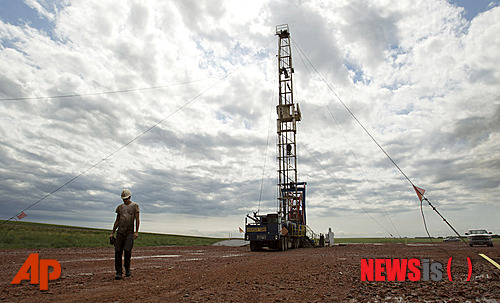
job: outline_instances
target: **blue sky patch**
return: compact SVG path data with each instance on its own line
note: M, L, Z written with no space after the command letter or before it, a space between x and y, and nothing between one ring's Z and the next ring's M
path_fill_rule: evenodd
M500 2L499 0L449 0L449 3L461 7L465 9L464 13L464 17L469 21L473 19L478 15L494 7L499 6Z
M18 26L26 24L29 26L45 32L49 33L53 32L54 28L54 24L44 16L38 14L38 12L27 5L22 1L4 1L0 7L0 19L7 23Z

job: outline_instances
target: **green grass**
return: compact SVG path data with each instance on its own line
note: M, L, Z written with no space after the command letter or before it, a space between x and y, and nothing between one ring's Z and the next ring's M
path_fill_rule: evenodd
M68 226L26 222L14 222L10 221L0 226L0 248L47 248L51 247L55 248L72 247L105 247L110 246L109 239L110 230ZM134 246L159 246L176 245L181 246L204 245L209 245L225 239L216 238L200 237L147 233L140 232L138 239L134 241Z
M353 243L402 243L406 244L417 243L431 243L431 241L429 238L417 238L362 238L335 238L335 243L348 243L346 244ZM437 243L442 243L444 239L440 238L432 238L432 242ZM492 238L494 243L500 242L500 239L496 238ZM467 240L466 238L465 236L465 240Z
M51 247L55 248L72 247L110 247L109 238L110 230L49 224L10 221L0 226L0 249L11 248L47 248ZM225 239L219 238L198 237L149 233L141 232L138 239L134 242L134 246L168 246L173 245L180 246L209 245ZM430 243L431 241L427 238L336 238L334 243L403 243L407 244L412 243ZM434 243L441 243L442 239L433 238ZM493 238L494 243L500 243L500 238Z

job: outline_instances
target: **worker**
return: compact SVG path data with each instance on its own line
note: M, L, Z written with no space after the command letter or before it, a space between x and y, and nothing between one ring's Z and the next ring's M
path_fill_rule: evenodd
M328 235L327 237L329 241L327 242L329 242L329 246L332 247L334 246L334 234L331 229L332 228L329 228Z
M140 222L139 217L139 205L131 201L131 191L128 189L124 189L121 194L123 204L120 204L116 209L116 218L110 238L112 244L114 241L115 251L115 266L116 274L115 279L122 279L123 272L122 265L122 256L124 252L124 260L125 276L127 277L131 276L130 264L131 260L131 253L133 246L134 240L138 238L138 234ZM117 231L116 239L114 236L116 229ZM135 233L134 230L134 220L135 222Z

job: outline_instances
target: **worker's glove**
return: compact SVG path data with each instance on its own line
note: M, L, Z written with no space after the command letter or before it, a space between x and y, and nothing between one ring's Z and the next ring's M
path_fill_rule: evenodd
M110 240L110 244L113 245L115 244L116 238L113 236L112 236L108 239Z

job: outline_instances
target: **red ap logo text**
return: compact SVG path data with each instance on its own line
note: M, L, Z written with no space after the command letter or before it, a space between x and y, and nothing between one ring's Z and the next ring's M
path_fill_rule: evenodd
M39 254L34 253L30 254L14 278L11 282L11 284L19 284L23 280L31 280L29 284L39 284L39 290L48 290L48 280L55 280L59 278L61 274L61 268L60 264L57 260L51 259L39 259ZM49 272L49 267L52 267L52 272Z

